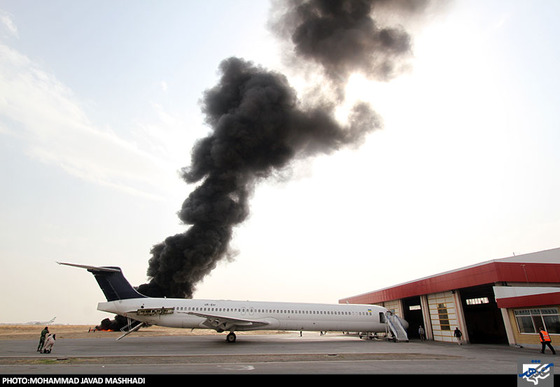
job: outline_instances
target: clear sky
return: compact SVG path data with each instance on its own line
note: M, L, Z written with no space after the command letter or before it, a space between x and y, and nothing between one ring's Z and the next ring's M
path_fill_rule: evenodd
M444 9L430 14L413 29L414 58L408 72L385 84L353 77L347 87L348 97L367 98L383 118L385 129L372 133L358 150L346 150L297 164L280 179L271 179L258 185L251 200L251 217L237 228L231 245L238 253L234 260L224 261L197 287L195 298L270 300L337 303L339 299L491 259L560 247L560 87L559 2L519 0L450 1ZM285 68L280 47L267 28L269 3L260 0L148 1L0 0L0 259L1 323L56 319L60 323L96 324L109 315L96 311L97 302L105 300L92 275L82 270L59 266L55 261L120 266L132 285L144 284L151 246L185 229L176 214L191 188L180 179L177 170L189 164L192 144L208 133L198 104L204 91L217 83L219 62L233 55L285 73L296 84L298 75Z

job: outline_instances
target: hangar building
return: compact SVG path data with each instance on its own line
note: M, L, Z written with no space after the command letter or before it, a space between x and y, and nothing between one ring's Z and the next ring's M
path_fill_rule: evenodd
M463 332L463 340L472 343L498 343L527 346L540 345L538 331L539 327L545 327L552 336L553 343L560 343L560 248L488 261L390 287L338 300L342 303L380 304L409 322L408 335L410 339L419 338L418 331L419 325L424 328L428 340L450 342L454 340L453 332L457 326Z

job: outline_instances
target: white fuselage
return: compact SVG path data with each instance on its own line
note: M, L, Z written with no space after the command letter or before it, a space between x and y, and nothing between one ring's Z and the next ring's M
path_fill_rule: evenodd
M386 332L385 314L387 309L379 306L371 305L345 304L326 304L246 301L182 299L164 298L139 298L99 303L98 310L114 313L153 325L182 328L191 328L214 329L219 331L272 330L320 331L369 332ZM219 326L211 326L209 321L214 317L218 319L235 321Z

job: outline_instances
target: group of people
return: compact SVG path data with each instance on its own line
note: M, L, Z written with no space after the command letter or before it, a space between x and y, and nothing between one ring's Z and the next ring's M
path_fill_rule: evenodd
M41 332L39 343L37 350L37 352L44 353L51 353L53 347L55 343L56 337L56 335L50 333L48 327L45 327Z
M41 332L39 343L37 350L37 352L44 353L51 353L53 347L56 339L56 335L50 333L48 327L45 327ZM557 354L551 343L551 338L548 332L542 327L540 327L539 330L540 341L542 345L541 351L544 355L545 348L549 347L553 354ZM462 346L462 333L457 326L453 334L458 344ZM426 340L425 332L422 326L419 326L418 331L421 341ZM300 334L301 337L301 331Z
M551 343L551 338L548 332L541 326L539 329L539 334L541 345L541 353L545 354L544 352L547 346L552 352L555 356L556 352ZM457 326L454 332L454 336L457 341L458 345L462 345L462 333ZM426 340L425 332L422 326L419 326L418 331L419 336L422 341Z
M458 344L461 345L462 345L462 333L459 329L457 326L454 332L454 336L456 339ZM426 337L424 328L420 325L418 329L418 334L420 338L421 342L422 341L426 340Z

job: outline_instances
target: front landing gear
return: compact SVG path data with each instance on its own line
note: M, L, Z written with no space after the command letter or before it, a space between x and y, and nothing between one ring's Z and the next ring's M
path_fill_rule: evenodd
M229 343L234 343L236 340L236 336L234 332L230 332L226 337L226 341Z

